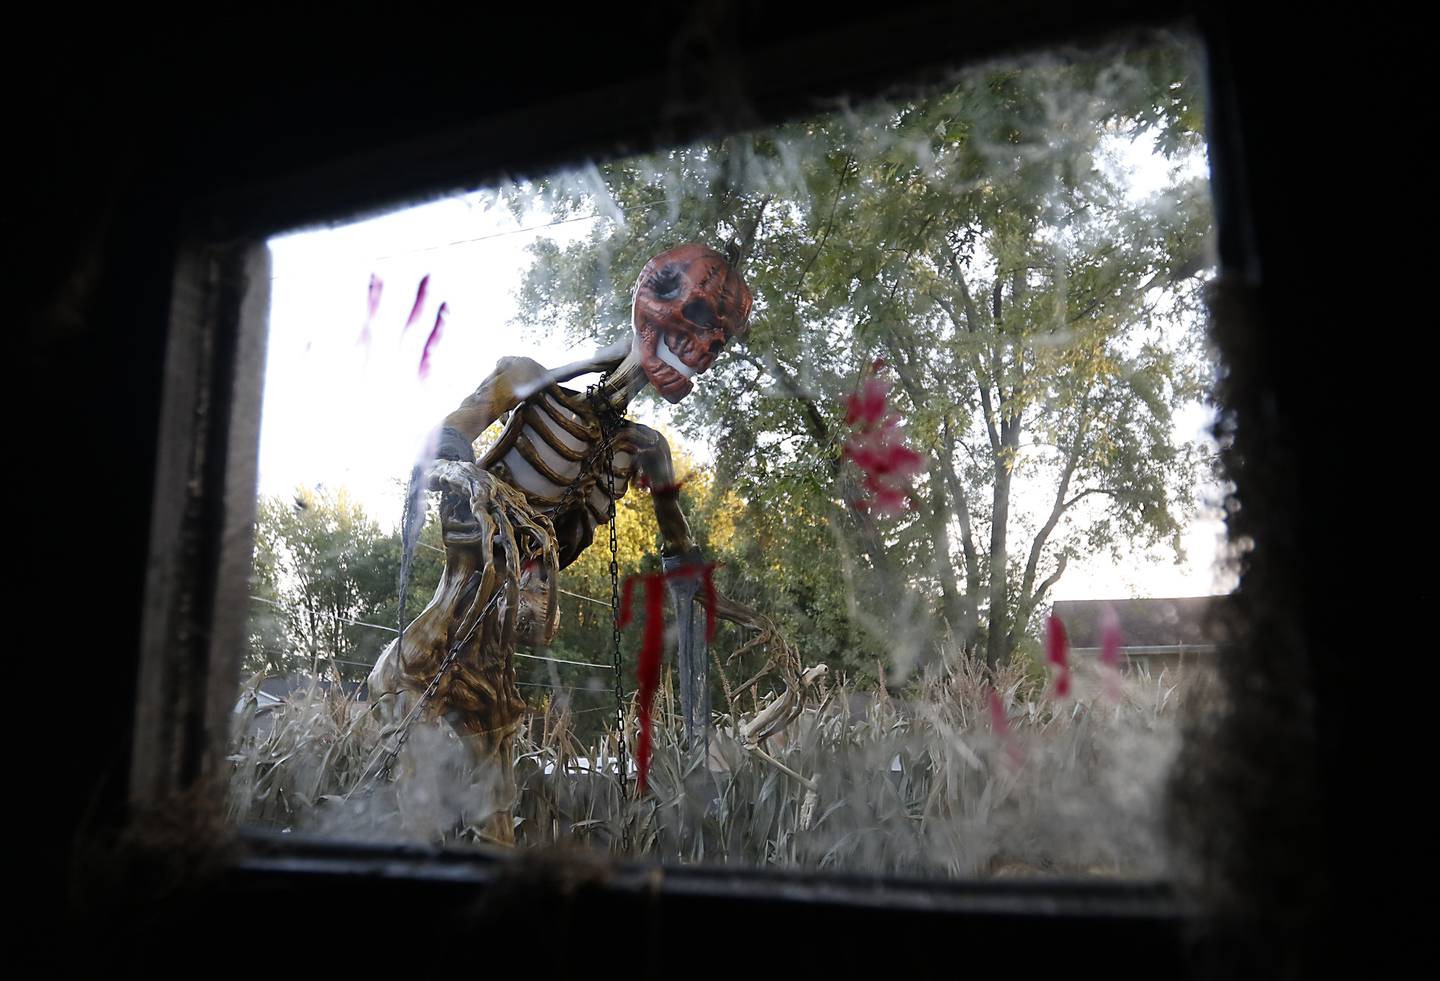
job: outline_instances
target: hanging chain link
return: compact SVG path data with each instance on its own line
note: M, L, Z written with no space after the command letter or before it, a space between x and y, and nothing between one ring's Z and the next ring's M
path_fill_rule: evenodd
M613 443L618 430L619 417L610 406L602 404L599 398L602 383L589 386L586 392L587 402L597 417L601 431L600 443L584 460L571 484L566 488L558 502L544 511L552 518L561 514L570 506L588 475L603 456L609 503L608 511L609 565L611 592L612 660L617 731L617 767L622 802L628 795L628 755L626 743L621 644L619 621L620 611L616 493ZM394 762L408 739L413 724L438 689L443 678L458 658L462 649L489 611L488 606L465 638L452 648L403 724L395 745L387 754L379 773L388 779ZM628 848L628 825L623 834ZM490 605L501 595L497 592Z
M393 765L408 740L413 725L436 692L445 676L457 660L462 650L469 642L503 594L497 590L485 609L472 625L466 636L452 647L418 701L402 724L398 737L393 747L387 751L381 766L377 772L381 779L389 780ZM397 660L403 653L403 633L397 640Z
M614 675L614 692L616 704L617 738L617 768L622 802L627 797L628 761L626 742L621 646L619 621L620 613L617 524L617 497L615 485L614 454L610 419L607 407L599 410L605 458L609 500L608 521L610 557L609 565L612 619L612 659ZM589 395L594 409L593 386Z
M586 393L586 400L598 418L601 431L600 443L583 458L575 477L565 489L556 503L543 509L543 513L553 520L562 515L575 501L585 483L586 477L591 475L596 465L604 458L608 463L613 461L612 443L616 429L611 423L609 417L614 415L613 410L601 406L597 398L599 385L590 385ZM613 492L613 479L610 486Z
M598 420L601 432L600 444L584 459L575 478L565 490L556 504L546 510L553 517L563 513L579 492L584 480L603 459L608 501L609 572L611 589L612 635L612 661L617 731L617 767L622 801L627 795L628 773L628 753L625 738L625 712L623 686L623 669L619 620L620 611L617 522L617 500L614 459L614 442L619 430L620 416L599 398L604 384L604 379L599 383L590 385L586 391L586 401Z

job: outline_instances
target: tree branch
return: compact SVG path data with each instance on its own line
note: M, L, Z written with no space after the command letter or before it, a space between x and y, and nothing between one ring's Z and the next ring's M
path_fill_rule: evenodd
M800 291L810 271L824 247L833 228L838 208L838 202L844 187L848 181L851 168L854 162L854 155L847 153L836 187L827 221L818 240L814 251L800 273L792 292L792 309L798 309Z
M978 337L979 327L979 314L971 296L963 273L952 255L949 264L956 281L965 309L965 321L963 325L956 316L953 304L942 304L957 332L962 330ZM999 454L1001 447L1001 435L996 425L996 415L989 386L985 381L985 373L978 354L972 353L971 357L972 367L981 401L992 453Z
M766 209L774 196L767 194L761 200L752 220L748 223L747 227L737 229L736 236L731 240L737 244L737 253L732 265L737 271L741 269L752 251Z
M1096 487L1088 488L1078 493L1065 502L1065 508L1067 509L1085 497L1094 494L1101 494L1114 497L1118 497L1120 492L1112 488Z
M955 444L951 432L950 420L947 413L942 421L947 448L945 456L945 467L944 478L950 492L951 500L955 502L955 513L960 524L962 549L966 565L967 592L972 595L978 593L980 586L980 563L974 540L967 496L955 470L952 449Z
M1037 574L1039 560L1048 539L1071 502L1067 502L1066 495L1078 463L1081 450L1090 422L1088 415L1090 393L1088 389L1081 401L1079 410L1080 422L1073 440L1066 455L1066 462L1057 489L1052 509L1046 521L1033 540L1022 581L1021 594L1023 598L1029 596Z
M828 446L832 439L831 429L813 398L806 393L797 380L772 358L769 365L742 350L733 348L729 354L751 365L761 372L772 377L788 396L800 403L807 428L812 438L819 444ZM839 457L835 456L831 462L832 470L838 472Z
M1067 557L1062 554L1059 559L1056 570L1040 584L1030 601L1027 612L1026 619L1033 610L1041 603L1048 592L1061 578L1067 566Z

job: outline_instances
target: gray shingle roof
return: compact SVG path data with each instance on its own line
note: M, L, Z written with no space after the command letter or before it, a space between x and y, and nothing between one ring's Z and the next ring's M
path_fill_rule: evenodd
M1198 597L1056 601L1052 611L1065 625L1071 646L1075 648L1097 648L1101 646L1100 630L1103 611L1108 606L1115 610L1121 629L1123 647L1207 646L1216 642L1207 628L1211 614L1220 596L1202 596Z

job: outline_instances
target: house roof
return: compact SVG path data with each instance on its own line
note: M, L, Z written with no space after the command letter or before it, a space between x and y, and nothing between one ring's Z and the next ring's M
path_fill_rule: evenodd
M1220 596L1056 601L1051 612L1064 623L1071 646L1075 648L1098 648L1102 646L1100 633L1104 610L1108 607L1114 610L1120 626L1122 648L1213 645L1215 641L1209 630L1211 615Z

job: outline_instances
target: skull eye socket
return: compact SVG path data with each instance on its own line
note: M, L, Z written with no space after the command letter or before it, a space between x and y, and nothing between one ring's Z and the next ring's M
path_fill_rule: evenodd
M658 299L665 300L675 300L679 295L682 284L682 278L679 270L672 267L666 267L658 272L651 282L650 287Z

